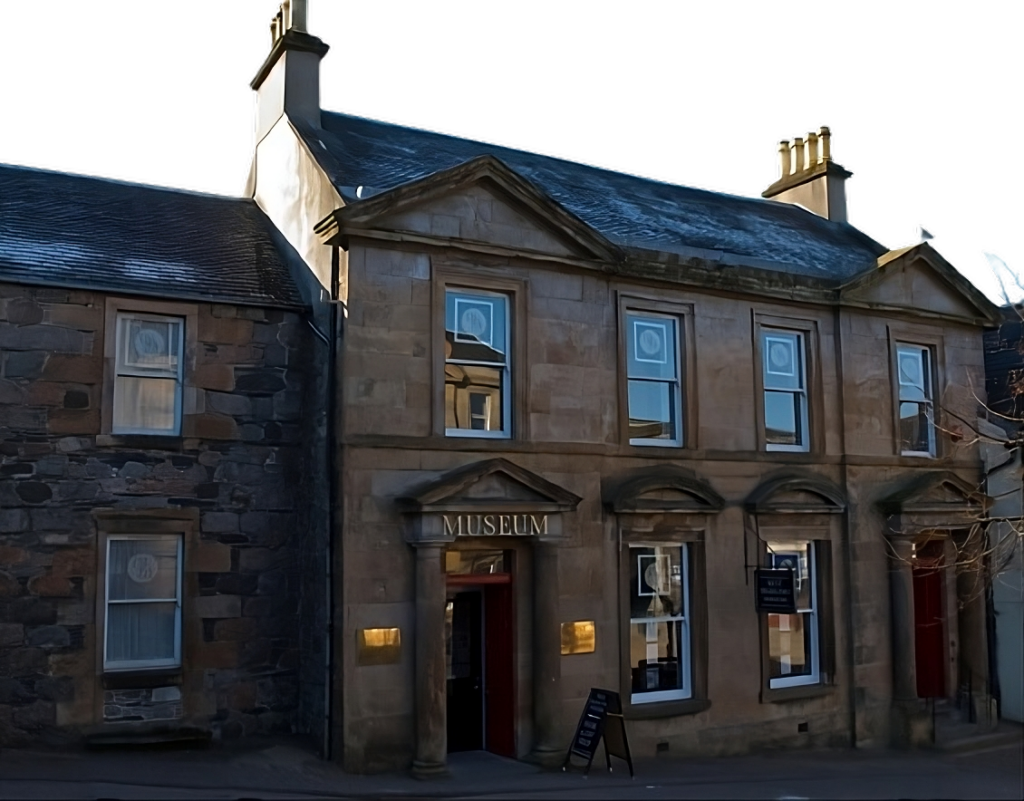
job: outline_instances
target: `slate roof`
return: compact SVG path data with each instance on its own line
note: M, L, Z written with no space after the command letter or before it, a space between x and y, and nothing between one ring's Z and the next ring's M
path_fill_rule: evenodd
M209 195L0 164L0 280L173 297L274 306L303 305L286 262L294 252L253 200Z
M740 197L674 185L517 150L333 112L322 112L322 130L298 123L296 127L342 196L353 203L357 187L364 186L363 198L488 154L497 158L616 245L706 258L840 281L874 267L876 259L887 249L850 225L831 222L793 205L760 199Z

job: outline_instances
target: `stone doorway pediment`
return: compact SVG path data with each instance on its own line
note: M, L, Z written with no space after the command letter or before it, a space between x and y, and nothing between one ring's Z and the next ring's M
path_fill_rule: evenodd
M846 510L846 500L841 490L825 477L819 475L796 473L787 473L766 479L753 490L745 501L746 510L755 514L792 513L817 514L840 514Z

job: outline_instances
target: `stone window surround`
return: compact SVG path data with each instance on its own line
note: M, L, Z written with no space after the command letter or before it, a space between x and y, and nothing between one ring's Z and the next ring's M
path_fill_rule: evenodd
M758 538L756 557L757 566L765 564L767 552L766 542L777 540L809 541L814 549L816 576L818 643L818 682L777 688L771 687L767 618L758 612L761 647L761 703L773 703L814 698L832 693L836 690L835 667L835 627L833 563L839 540L838 519L834 523L830 514L804 516L796 526L790 515L762 515L756 523Z
M773 456L785 453L812 454L823 454L825 449L824 420L824 394L822 384L822 372L820 364L820 340L817 320L783 317L753 310L752 326L754 361L754 386L757 451L771 452ZM765 433L763 359L761 343L764 328L798 333L803 335L805 368L805 388L807 407L807 433L808 441L806 450L769 449Z
M937 459L950 455L948 445L940 435L942 425L941 390L946 384L944 342L942 335L933 329L911 324L887 324L893 429L893 454L913 464L922 460ZM903 454L900 433L898 364L897 349L899 345L917 346L928 350L931 363L932 400L934 437L934 453L930 455L916 454Z
M199 305L194 304L111 297L105 299L103 342L103 379L101 401L101 425L100 430L103 441L97 444L119 445L131 441L137 442L140 438L155 444L176 442L190 434L190 417L198 412L195 388L190 386L190 378L196 367ZM116 374L117 320L119 313L139 313L184 318L184 348L181 372L182 390L181 421L180 433L175 434L135 434L113 435L113 405Z
M620 694L624 716L629 719L654 719L696 714L709 708L708 689L708 613L704 538L708 525L708 516L701 514L669 514L664 517L676 520L677 525L656 524L647 514L631 515L619 527L619 605L620 655ZM688 699L632 703L630 651L630 545L687 545L690 572L689 601L689 646L691 695Z
M632 289L617 289L617 333L618 353L617 368L621 373L618 382L618 407L619 441L627 452L650 456L650 447L658 447L691 450L698 449L698 394L696 362L696 337L694 333L694 303L682 301L665 301L664 296ZM647 313L669 316L676 319L679 351L679 382L682 412L680 423L682 428L682 444L651 444L637 445L630 442L629 432L627 348L626 312Z
M498 448L511 441L528 441L528 402L527 305L528 289L526 280L511 279L498 272L491 272L483 268L449 265L439 266L433 262L431 310L432 373L435 378L432 394L432 434L449 442L465 440L475 443L496 438L464 436L454 438L446 436L444 383L446 294L448 289L472 291L479 290L507 295L509 304L508 325L510 342L509 355L511 362L509 373L511 385L509 393L511 432L494 443Z
M188 646L190 630L198 623L190 613L193 599L199 596L198 575L190 565L191 557L197 550L199 534L199 512L193 509L152 509L128 510L98 509L93 512L97 530L96 546L97 560L95 599L95 629L96 675L101 678L104 689L117 689L150 685L154 679L171 684L180 683L182 674L187 672L190 656ZM180 662L177 666L105 671L103 647L106 616L105 592L107 543L111 534L176 534L182 537L180 574L181 578L181 595ZM97 713L97 720L102 719L102 708ZM102 703L102 692L97 696Z

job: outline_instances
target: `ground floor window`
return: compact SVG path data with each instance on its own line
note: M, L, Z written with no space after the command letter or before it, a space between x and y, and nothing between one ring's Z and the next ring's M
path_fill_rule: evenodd
M104 666L108 670L177 666L181 664L181 606L182 536L177 534L118 534L107 537L105 587Z
M767 614L770 688L778 688L820 683L817 572L814 543L809 541L776 541L767 542L766 566L777 569L791 569L794 573L797 610L795 614L772 614Z
M629 643L631 678L631 700L634 704L690 698L692 694L689 599L689 550L686 544L630 544L628 551L630 584L629 593L630 612Z

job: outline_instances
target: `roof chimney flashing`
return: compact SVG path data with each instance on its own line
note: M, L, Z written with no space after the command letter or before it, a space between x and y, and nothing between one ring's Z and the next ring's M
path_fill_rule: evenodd
M852 174L831 159L831 130L826 126L822 126L815 132L810 132L805 136L783 141L779 143L780 178L761 194L764 198L799 205L831 221L847 223L845 182Z

